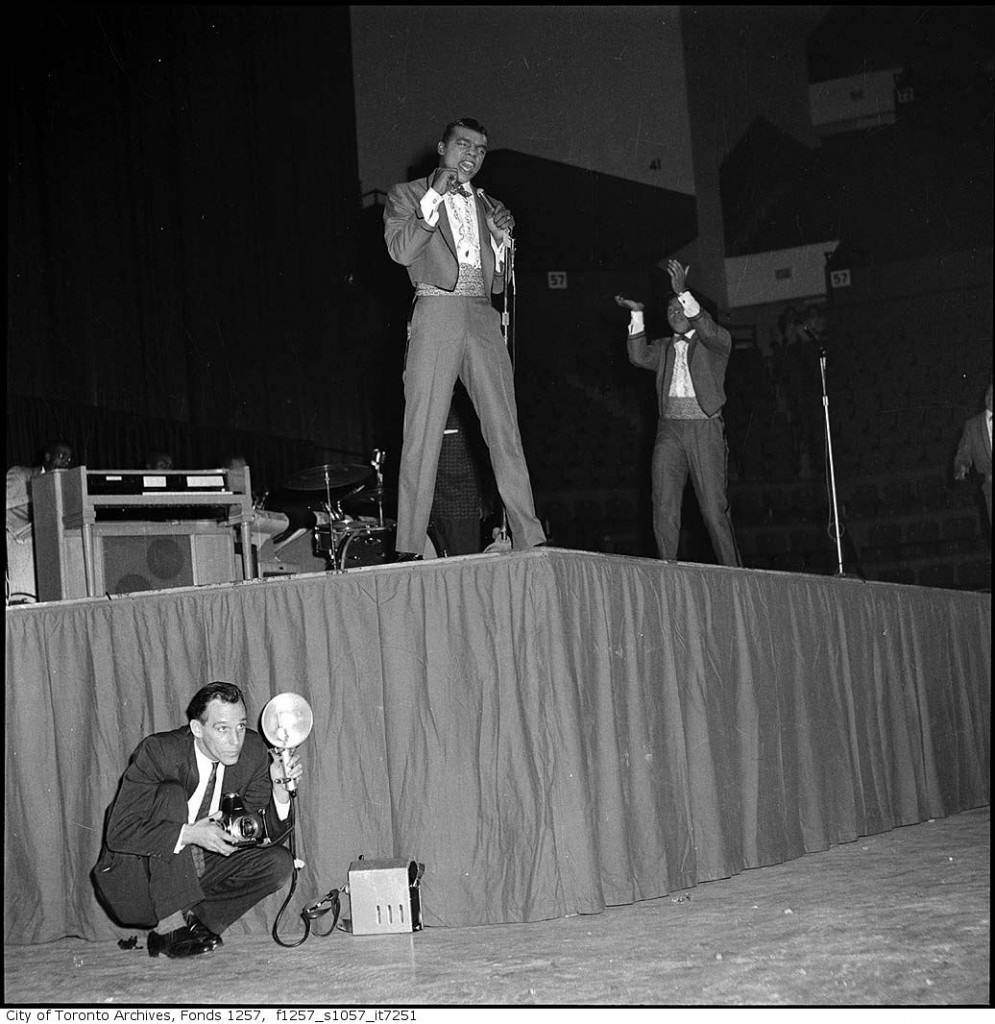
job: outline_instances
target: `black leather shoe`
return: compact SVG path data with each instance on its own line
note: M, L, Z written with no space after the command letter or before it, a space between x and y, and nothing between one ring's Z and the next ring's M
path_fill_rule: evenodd
M197 936L190 930L189 925L164 934L153 931L149 933L147 940L147 949L150 957L158 957L161 952L170 958L184 958L202 955L212 952L215 946Z
M221 936L215 933L199 920L193 913L188 911L184 915L187 927L194 936L214 948L223 945Z
M402 562L419 561L423 560L423 556L419 554L408 552L396 552L394 562Z

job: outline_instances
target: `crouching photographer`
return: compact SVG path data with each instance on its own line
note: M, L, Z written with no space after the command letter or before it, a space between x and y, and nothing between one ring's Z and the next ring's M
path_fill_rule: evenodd
M121 925L154 927L147 938L148 955L181 958L207 954L222 944L221 933L258 902L281 887L293 874L293 856L281 843L294 826L291 791L303 771L296 753L282 759L269 751L261 735L247 727L247 712L241 689L227 682L212 682L196 693L187 709L188 726L146 737L134 752L108 815L103 847L92 877L103 905Z

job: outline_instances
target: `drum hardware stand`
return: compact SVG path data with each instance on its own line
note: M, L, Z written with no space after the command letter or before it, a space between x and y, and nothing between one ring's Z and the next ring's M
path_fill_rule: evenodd
M377 498L377 511L378 509L377 522L380 527L384 527L383 492L383 474L382 469L385 458L385 452L377 447L373 452L371 464L375 472L377 481L375 491Z

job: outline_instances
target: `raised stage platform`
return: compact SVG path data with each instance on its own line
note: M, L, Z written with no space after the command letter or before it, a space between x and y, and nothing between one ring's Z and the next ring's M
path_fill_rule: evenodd
M272 695L287 690L303 694L314 709L315 729L300 749L306 770L299 796L298 854L307 862L283 925L296 938L302 906L345 882L354 859L410 856L425 864L422 916L427 927L516 922L584 913L655 897L902 825L983 805L990 799L990 595L548 549L365 568L352 571L11 608L6 612L5 943L37 943L74 935L96 940L132 934L109 921L94 898L88 874L98 855L103 817L131 751L145 734L181 725L188 698L205 682L223 678L243 686L254 718ZM284 889L233 927L254 932L270 929Z

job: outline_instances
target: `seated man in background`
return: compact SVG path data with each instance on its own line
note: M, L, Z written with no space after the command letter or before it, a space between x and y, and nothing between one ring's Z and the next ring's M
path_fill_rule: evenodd
M201 688L187 707L188 726L144 738L132 756L108 816L104 845L92 875L97 890L120 924L156 927L147 938L148 955L181 958L206 954L223 944L219 933L289 879L294 865L289 850L273 843L244 845L217 819L222 795L238 794L248 811L264 823L268 838L281 840L293 825L291 797L286 784L302 774L298 757L291 755L287 770L278 756L271 756L259 734L247 728L247 712L241 689L227 682L213 682Z
M174 462L172 455L166 452L158 451L152 451L146 457L145 468L152 470L173 470Z
M989 383L985 397L985 410L967 421L964 426L954 461L954 478L959 481L964 480L972 466L983 478L982 486L990 527L992 520L992 405L993 395L992 384Z
M37 594L31 490L31 481L38 475L55 470L72 468L73 456L71 445L60 439L47 445L43 452L39 466L11 466L6 475L7 585L7 603L21 603L36 600Z

